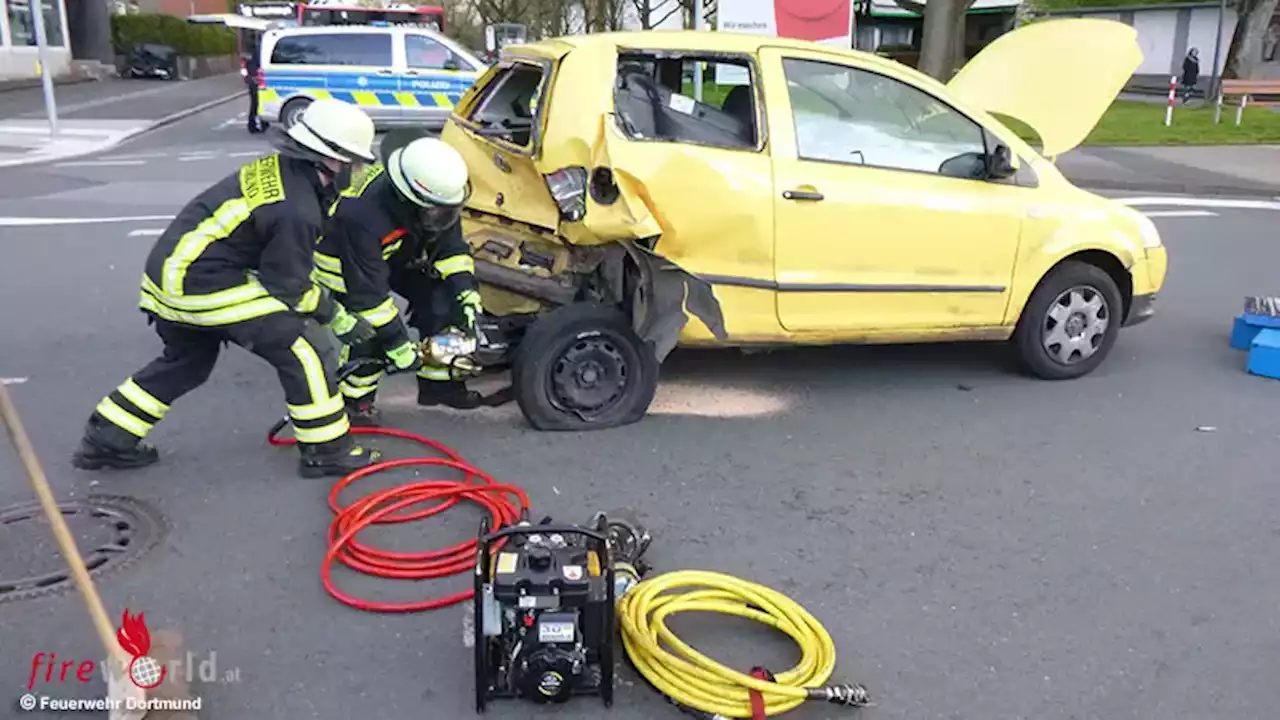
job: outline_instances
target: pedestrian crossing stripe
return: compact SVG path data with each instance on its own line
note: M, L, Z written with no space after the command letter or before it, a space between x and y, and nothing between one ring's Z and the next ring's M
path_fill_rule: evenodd
M259 102L264 103L284 102L296 96L300 95L314 99L330 98L339 100L362 107L419 107L452 109L461 98L464 92L442 92L420 93L400 91L335 91L311 89L304 90L288 90L264 89L259 92Z

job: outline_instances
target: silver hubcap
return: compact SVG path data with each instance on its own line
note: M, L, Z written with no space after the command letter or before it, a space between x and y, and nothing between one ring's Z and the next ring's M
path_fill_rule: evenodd
M1049 355L1063 365L1072 365L1084 361L1096 353L1105 338L1111 319L1108 305L1103 295L1093 287L1077 286L1069 289L1060 294L1048 309L1042 330L1042 343Z

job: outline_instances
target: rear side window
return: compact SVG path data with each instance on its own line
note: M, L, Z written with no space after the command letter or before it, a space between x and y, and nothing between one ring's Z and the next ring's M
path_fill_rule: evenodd
M339 34L314 34L287 36L279 39L272 52L271 61L273 65L325 65L391 67L392 63L392 37L387 33L343 33Z
M758 121L757 104L759 79L750 60L717 56L700 57L692 54L683 57L659 56L641 51L619 53L615 89L615 103L619 125L632 139L684 143L731 149L759 150L763 133ZM699 64L702 69L702 91L700 101L694 87Z
M465 119L478 126L482 134L497 137L523 147L530 147L538 109L538 104L544 91L542 86L546 70L542 65L518 62L498 71L495 76L486 86L470 112Z

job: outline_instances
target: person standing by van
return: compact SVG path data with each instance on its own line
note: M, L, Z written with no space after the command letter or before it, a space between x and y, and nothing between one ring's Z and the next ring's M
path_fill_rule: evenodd
M258 77L261 67L259 59L260 47L260 33L247 33L251 40L244 62L244 79L248 89L249 101L249 107L247 121L247 129L250 134L258 134L266 131L268 125L259 115L259 94Z

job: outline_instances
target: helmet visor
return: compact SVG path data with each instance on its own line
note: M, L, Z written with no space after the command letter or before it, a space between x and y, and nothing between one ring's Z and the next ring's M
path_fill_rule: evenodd
M418 208L419 221L426 230L434 232L443 231L459 221L462 209L470 198L472 189L468 182L463 199L457 205L449 205L434 203L428 203Z

